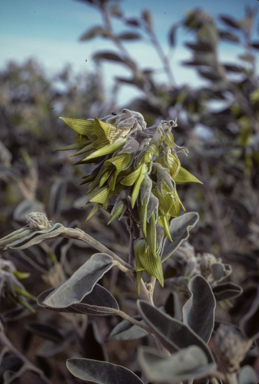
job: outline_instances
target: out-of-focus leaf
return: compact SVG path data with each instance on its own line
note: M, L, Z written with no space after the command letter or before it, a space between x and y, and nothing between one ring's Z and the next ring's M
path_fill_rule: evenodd
M252 47L256 49L259 49L259 41L253 41L251 44Z
M129 32L124 32L126 33L122 33L117 36L119 39L124 40L138 40L142 38L140 34Z
M59 214L60 213L64 197L65 197L67 184L66 185L66 180L63 178L57 178L53 184L52 185L50 190L49 205L49 216L52 217Z
M99 284L96 284L93 289L92 292L85 296L79 303L73 304L63 308L58 308L50 307L44 304L44 300L55 290L53 289L48 290L40 294L37 300L38 304L39 305L53 311L60 312L82 313L90 315L101 316L115 315L119 309L118 303L110 292Z
M214 362L213 356L210 350L206 344L190 327L183 323L165 314L160 310L151 305L146 302L139 300L137 304L142 317L160 339L165 346L170 352L174 352L181 349L186 348L192 345L195 345L202 349L206 356L209 362Z
M190 212L175 218L171 220L170 227L169 226L171 237L174 242L170 242L167 238L166 240L162 256L162 262L169 258L181 244L184 241L188 239L190 230L196 225L199 219L198 213L194 212Z
M191 49L198 52L211 52L213 50L213 46L212 48L211 44L203 42L199 42L197 43L185 43L186 46Z
M92 358L90 359L105 361L106 359L106 355L105 351L104 346L101 341L101 339L98 335L98 330L95 323L89 322L86 328L83 338L80 340L84 355L85 358Z
M229 264L215 263L211 265L212 276L214 280L218 282L222 280L228 276L232 273L232 268Z
M31 331L34 334L36 334L46 339L48 339L54 342L61 343L63 343L65 340L64 336L60 333L58 329L57 329L53 326L49 324L42 323L38 323L34 322L36 323L31 323L27 325L27 329Z
M14 211L13 216L14 220L21 222L26 222L26 217L29 213L34 212L40 212L45 213L44 204L36 200L24 200L18 204Z
M172 291L169 295L166 301L165 306L165 310L167 314L176 319L180 321L182 320L182 310L180 301L178 293L176 291Z
M198 69L198 71L201 77L205 78L212 81L220 81L222 78L222 76L216 72L214 71L209 70L205 71Z
M256 339L259 335L259 320L258 322L259 316L259 289L258 289L256 298L251 307L250 310L245 316L242 320L240 327L243 332L248 339Z
M239 296L243 291L241 287L233 283L229 282L229 283L218 284L218 285L212 288L213 293L215 297L216 301L220 301L225 300Z
M139 25L140 25L138 20L134 18L127 18L129 19L125 19L125 22L126 24L134 26L139 27Z
M241 29L237 21L230 17L225 15L220 15L220 18L222 22L228 26L230 26L236 29Z
M4 182L15 181L15 182L18 181L20 178L20 176L17 170L13 169L9 167L3 166L5 165L0 165L0 179L6 181Z
M86 32L80 37L80 41L86 41L94 38L95 37L101 36L102 37L107 37L109 33L107 33L109 32L102 27L100 26L95 26Z
M97 281L101 279L103 275L113 267L114 263L114 259L110 256L106 254L102 253L95 254L76 271L70 278L60 285L44 300L43 304L44 304L50 307L59 308L64 308L74 304L80 303L86 295L92 292L93 288L97 282Z
M257 375L255 371L251 366L247 365L242 367L240 373L239 372L238 383L241 384L258 384L258 382Z
M112 339L119 340L133 340L141 338L147 335L149 333L142 328L138 326L133 324L127 320L123 320L115 326L112 331L110 335L111 340ZM133 318L136 318L134 319L141 320L140 316L138 316Z
M121 366L113 364L106 362L102 362L94 360L79 358L73 358L68 360L67 361L67 367L70 372L76 377L89 383L104 384L113 384L117 383L130 384L143 384L143 382L131 371Z
M183 308L183 321L198 335L207 343L209 342L214 326L215 315L216 301L213 294L211 287L203 277L197 275L192 278L189 283L189 289L191 293L191 297L185 304Z
M174 47L176 42L175 35L176 35L177 25L176 24L172 25L172 26L169 31L168 37L169 39L169 43L171 47Z
M56 343L49 341L45 341L47 342L42 343L36 351L36 356L38 356L48 358L55 356L55 355L64 351L64 346L61 344L57 345Z
M29 234L26 236L7 245L6 245L5 249L25 249L30 247L33 245L41 243L43 241L60 236L64 231L65 227L61 224L57 223L52 226L48 228L38 231L34 231Z
M141 18L145 21L147 30L151 32L152 32L152 23L151 14L149 10L147 9L146 9L142 12L142 16Z
M230 41L230 42L239 43L240 41L241 40L237 37L239 36L234 35L234 34L227 31L219 31L219 36L221 40Z
M107 51L108 52L104 51L104 52L95 53L93 57L95 61L104 60L120 62L124 62L124 61L120 56L115 53Z
M214 363L208 364L208 359L204 352L198 346L190 346L189 348L183 349L169 357L161 355L156 349L142 347L138 350L138 359L141 367L145 375L149 381L161 383L168 383L186 381L190 379L195 379L205 377L212 371L216 369L216 364Z
M227 64L223 64L224 67L226 71L238 73L243 73L245 70L245 68L237 65Z

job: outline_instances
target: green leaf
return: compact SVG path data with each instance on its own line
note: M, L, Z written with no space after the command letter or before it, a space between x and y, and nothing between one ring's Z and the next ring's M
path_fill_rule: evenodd
M191 293L191 297L185 304L183 307L183 321L198 335L207 343L209 342L214 326L215 316L216 301L213 294L212 290L210 286L204 278L200 276L194 276L189 283L189 289Z
M157 250L157 246L156 231L156 222L155 213L153 213L150 219L148 224L147 222L147 234L145 238L146 241L149 246L152 253L155 254L156 254Z
M81 135L86 136L89 131L93 131L93 122L86 120L63 117L60 117L74 132Z
M177 184L181 184L189 182L193 182L203 184L203 183L194 176L188 171L182 167L181 167L177 176L176 175L175 181Z
M103 316L116 315L119 310L119 307L117 302L111 293L106 289L100 285L96 284L91 292L85 296L79 303L72 304L61 308L51 307L44 304L45 299L54 292L53 288L46 291L40 294L37 300L38 305L52 311L57 312L64 312L73 313L86 314L96 316Z
M138 352L138 357L139 363L145 375L149 381L160 383L177 383L183 381L187 381L191 379L197 379L205 377L209 375L211 371L215 370L217 366L215 363L209 364L207 357L203 351L197 346L191 346L168 357L163 355L158 351L154 349L146 347L141 347Z
M67 360L66 364L69 371L76 377L89 383L102 384L113 384L117 383L124 384L143 384L143 382L130 370L118 365L112 364L107 362L103 362L94 360L79 358L74 358Z
M85 296L89 294L93 289L98 280L100 280L104 274L112 268L114 264L114 261L112 257L106 254L102 253L95 254L76 271L70 278L60 285L44 300L43 304L44 304L50 307L59 308L63 308L81 302Z
M139 311L143 318L153 331L160 339L166 348L172 353L178 350L189 347L195 345L202 349L208 359L209 363L213 363L214 359L212 354L209 348L205 342L189 327L183 323L178 320L174 319L167 315L157 308L148 303L144 301L139 300L137 304Z
M172 255L181 244L188 239L190 230L196 225L199 219L198 213L194 212L190 212L178 217L173 219L170 224L170 232L173 242L171 242L167 239L166 239L162 257L162 263L167 259L172 256Z

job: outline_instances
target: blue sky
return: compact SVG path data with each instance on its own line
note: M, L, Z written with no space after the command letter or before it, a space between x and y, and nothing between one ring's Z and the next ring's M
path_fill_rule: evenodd
M74 72L91 70L95 64L91 58L92 54L98 50L114 50L112 44L103 39L96 39L83 43L78 40L80 36L91 27L102 23L99 13L94 8L79 1L69 0L1 0L0 5L0 42L1 46L0 69L11 59L21 63L30 57L35 58L45 69L47 73L51 75L60 70L67 64L71 64ZM243 17L246 4L259 10L259 0L199 0L195 3L191 0L162 0L158 1L148 0L125 0L120 3L125 16L130 17L138 16L143 9L149 8L152 13L155 30L165 51L168 52L167 36L170 26L181 19L186 11L201 7L212 15L227 14L239 19ZM180 32L177 37L178 43L173 54L172 65L177 84L181 84L185 82L196 85L200 82L193 71L180 65L181 60L190 58L188 50L184 49L182 42L191 40L186 32ZM150 45L146 41L137 43L127 43L125 46L142 66L151 66L161 67L158 56ZM127 70L118 65L110 64L105 64L103 73L106 80L107 91L112 83L113 75L128 75ZM227 61L232 61L236 53L234 44L222 45L221 55ZM134 92L129 93L125 90L121 97L125 98L133 96ZM119 27L119 22L115 23L115 28Z

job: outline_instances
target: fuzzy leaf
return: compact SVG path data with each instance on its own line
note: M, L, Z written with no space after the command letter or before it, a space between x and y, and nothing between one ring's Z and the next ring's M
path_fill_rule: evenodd
M187 381L190 379L197 379L208 376L210 372L216 369L216 363L208 364L208 360L204 352L198 346L190 346L189 348L183 349L169 357L168 356L164 356L158 351L154 349L146 347L142 347L139 349L138 358L140 365L145 375L149 381L160 383L177 383L183 381Z
M214 280L218 282L222 280L228 276L232 273L232 268L230 265L226 264L218 263L214 263L216 264L212 264L211 268L212 272L212 276Z
M210 363L215 361L212 354L206 343L189 327L183 323L178 320L172 318L153 306L146 302L139 300L137 304L139 311L143 318L153 331L160 338L162 342L165 346L172 354L175 350L179 350L190 346L195 345L202 349Z
M238 383L241 384L258 384L258 382L257 375L255 371L251 366L247 365L242 367L239 374L239 378Z
M173 219L170 224L170 232L173 242L171 242L167 239L166 239L163 253L162 257L162 261L164 261L170 257L181 244L184 241L188 239L190 230L196 225L199 219L198 213L194 212L190 212L178 217Z
M81 302L85 296L89 294L93 289L98 280L100 280L104 274L112 268L114 264L114 261L112 257L106 254L102 253L95 254L76 271L70 278L60 285L44 300L43 304L44 304L50 307L59 308L63 308Z
M204 278L198 275L192 278L189 283L189 289L191 293L191 297L185 304L183 308L183 321L198 335L207 343L209 342L214 326L215 315L216 301L213 294L212 290L210 286Z
M216 301L221 301L236 297L242 294L243 290L241 287L233 283L229 282L227 283L219 284L216 286L212 288Z
M21 238L13 242L12 242L5 246L5 249L25 249L30 247L33 245L41 243L43 241L60 236L61 236L65 229L65 228L62 224L58 223L55 224L49 228L44 229L39 231L34 231L24 237Z
M94 360L79 358L73 358L68 360L67 361L67 367L70 372L76 377L89 383L102 384L113 384L117 383L130 384L143 384L143 382L130 370L118 365L112 364L107 362L103 362Z
M126 320L123 320L115 326L112 331L110 335L110 339L121 340L135 340L143 337L147 335L149 333L142 328ZM140 315L139 317L138 315L137 320L141 320Z
M55 312L81 313L91 315L98 316L102 316L115 315L119 311L119 307L117 302L111 293L106 289L100 285L96 284L91 292L87 295L78 303L66 306L61 308L51 307L44 304L45 299L54 291L54 289L50 289L40 294L37 300L38 305Z

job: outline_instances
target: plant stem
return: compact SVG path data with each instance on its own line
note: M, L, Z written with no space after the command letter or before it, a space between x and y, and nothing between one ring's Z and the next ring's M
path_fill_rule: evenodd
M71 228L65 228L64 233L63 231L62 236L68 238L81 240L97 250L102 253L105 253L111 256L123 266L129 270L133 270L133 267L122 259L116 254L102 244L92 237L80 229L76 228L75 229Z
M6 336L4 332L4 328L1 322L0 323L0 341L4 348L5 349L11 352L17 356L23 363L23 365L20 370L13 375L8 381L8 383L11 383L14 379L18 377L26 370L30 370L37 373L46 384L52 384L50 380L44 375L43 371L38 368L33 364L23 355L17 350Z
M126 320L127 320L133 324L138 326L145 330L146 331L150 334L152 333L149 327L148 327L144 324L137 320L131 317L124 312L120 310L116 314L120 316Z

